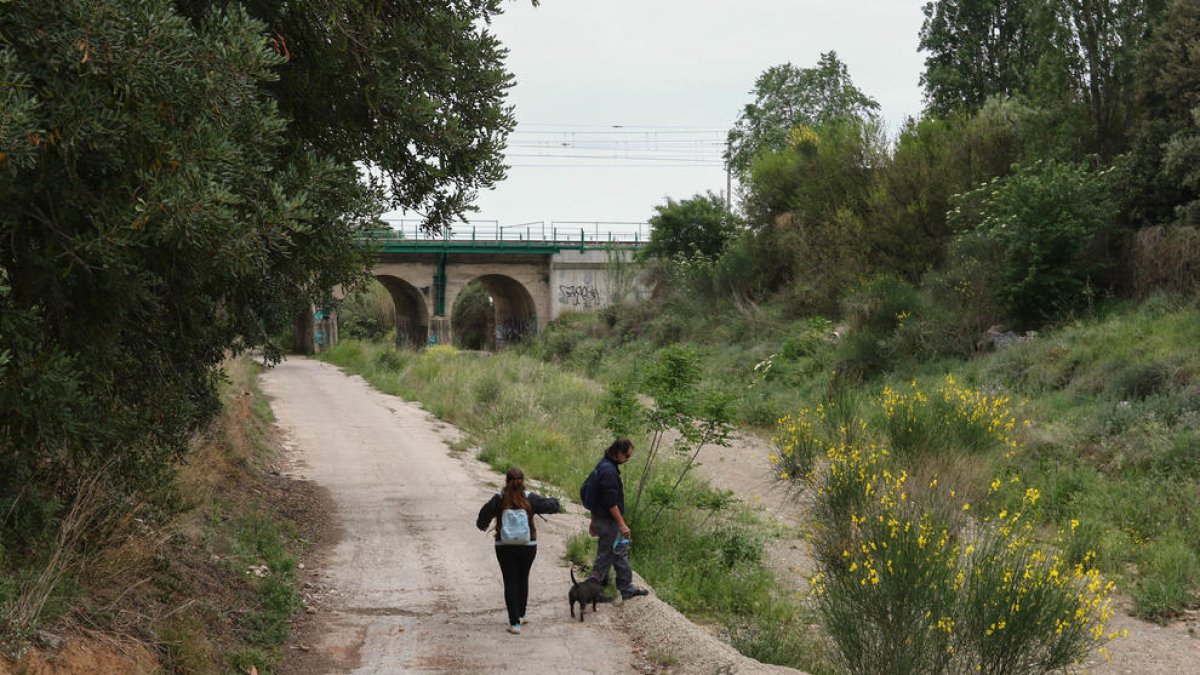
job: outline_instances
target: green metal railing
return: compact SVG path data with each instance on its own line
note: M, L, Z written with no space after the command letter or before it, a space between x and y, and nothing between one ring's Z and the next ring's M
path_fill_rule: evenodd
M509 252L552 253L560 250L577 248L582 250L608 247L615 244L635 247L648 241L649 227L646 223L603 221L553 221L548 225L543 221L502 226L497 221L480 221L464 223L448 232L431 234L421 229L421 220L393 220L387 221L391 228L372 237L372 241L380 245L383 252L404 252L424 250L444 252Z

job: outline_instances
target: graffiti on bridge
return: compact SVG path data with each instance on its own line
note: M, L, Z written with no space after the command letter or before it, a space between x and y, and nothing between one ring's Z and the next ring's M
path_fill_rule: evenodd
M559 293L558 302L563 305L580 306L587 308L599 306L601 299L600 293L596 287L589 285L559 285Z

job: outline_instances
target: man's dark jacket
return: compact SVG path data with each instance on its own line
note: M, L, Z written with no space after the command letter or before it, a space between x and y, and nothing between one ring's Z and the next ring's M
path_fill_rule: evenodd
M602 507L599 511L593 511L593 517L613 520L609 507L616 505L623 516L625 512L625 507L623 485L619 465L611 459L605 458L595 467L599 501Z

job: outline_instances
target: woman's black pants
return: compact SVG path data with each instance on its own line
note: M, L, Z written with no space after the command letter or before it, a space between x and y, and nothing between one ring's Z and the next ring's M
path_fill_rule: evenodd
M515 625L525 615L529 588L529 574L537 552L537 545L495 545L496 556L503 576L505 602L510 625Z

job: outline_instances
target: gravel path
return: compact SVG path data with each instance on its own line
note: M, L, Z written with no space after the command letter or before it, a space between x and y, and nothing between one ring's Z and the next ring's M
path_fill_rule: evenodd
M539 523L539 552L531 577L529 622L519 637L506 634L502 587L491 538L473 527L478 509L500 485L500 476L468 453L452 453L447 444L458 432L427 414L419 406L375 391L363 381L317 361L294 358L265 373L262 378L291 460L285 472L326 488L335 505L332 517L340 531L332 548L307 566L314 615L301 637L310 643L292 644L282 673L489 673L493 672L580 673L664 672L681 673L797 673L748 659L691 623L653 595L616 606L603 605L582 624L570 618L566 600L570 580L563 554L566 538L588 526L579 507Z

